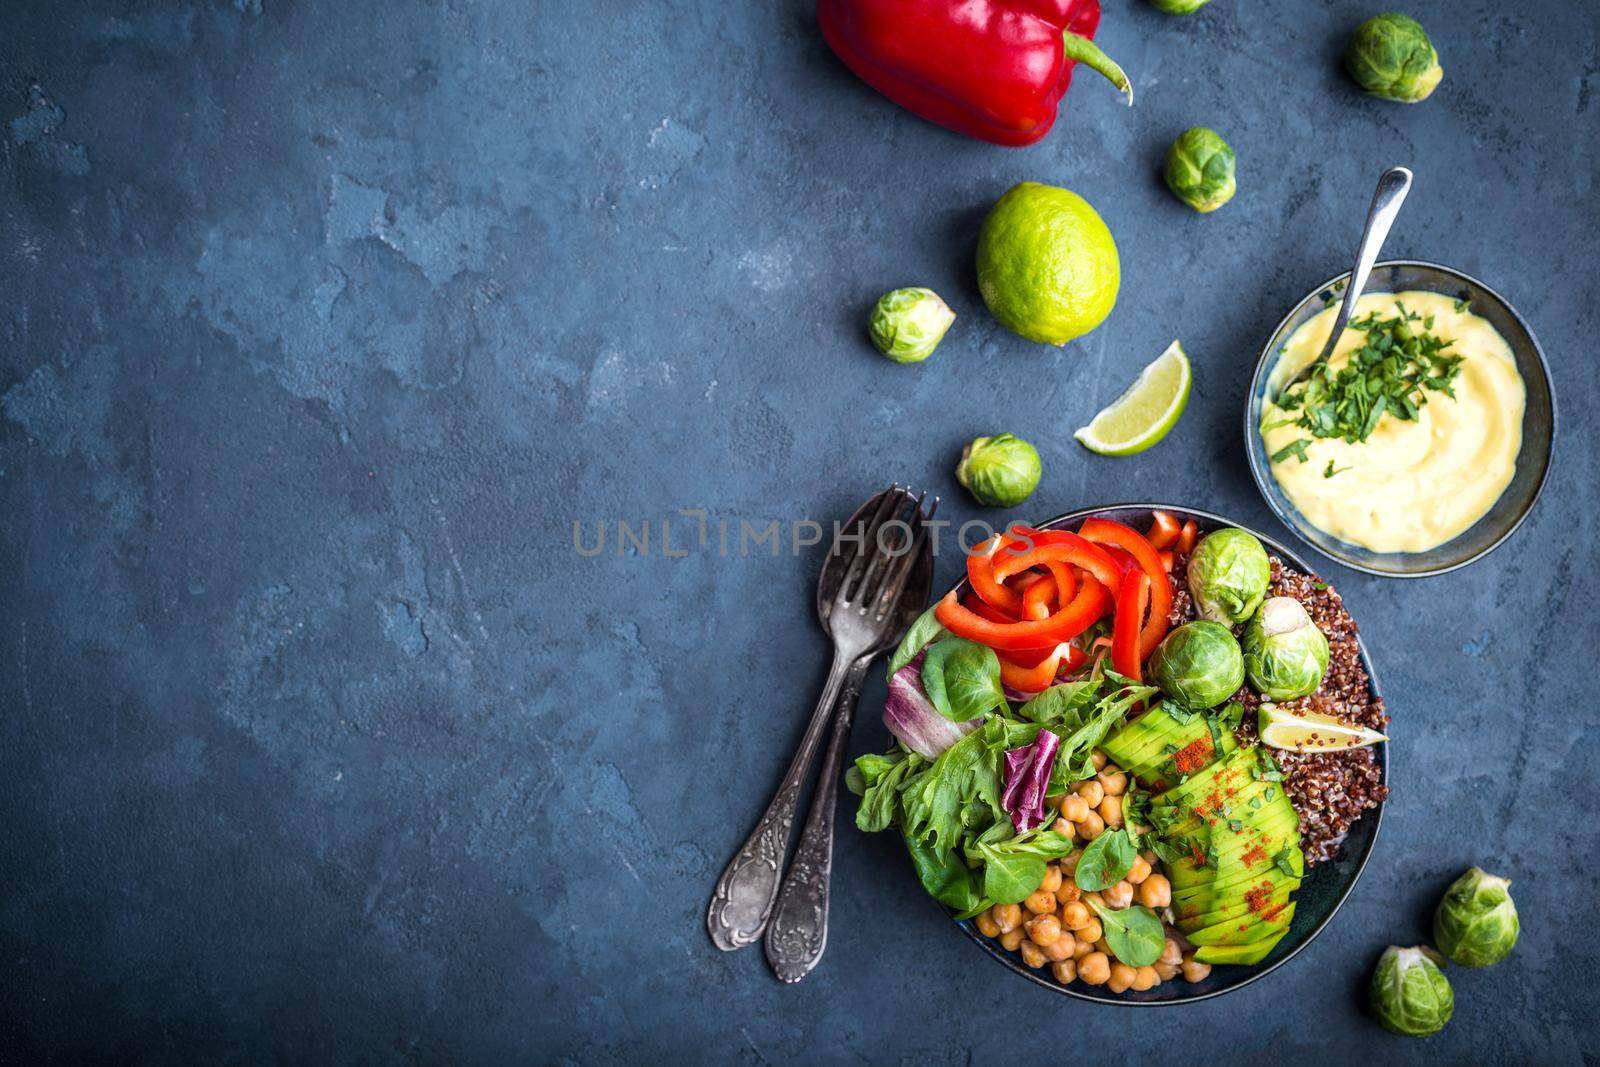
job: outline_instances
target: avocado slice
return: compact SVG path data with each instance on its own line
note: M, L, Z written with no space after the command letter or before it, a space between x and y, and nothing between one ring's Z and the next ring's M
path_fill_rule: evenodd
M1197 770L1238 747L1231 730L1221 731L1215 743L1206 717L1197 713L1184 722L1174 717L1168 703L1164 702L1122 728L1102 746L1112 760L1146 786L1164 789L1175 771L1173 764L1174 754L1188 752L1183 762L1191 765L1190 772Z
M1244 945L1221 945L1196 947L1195 958L1198 962L1209 964L1228 964L1251 965L1261 962L1265 958L1288 931L1284 929L1274 937Z
M1290 925L1297 904L1291 901L1284 905L1272 905L1260 915L1250 914L1239 916L1205 927L1185 932L1186 939L1197 946L1246 945L1268 938L1276 939Z
M1251 882L1239 884L1223 894L1220 899L1211 901L1194 900L1173 905L1175 924L1182 930L1197 930L1239 918L1250 913L1252 909L1249 898L1253 893L1255 909L1263 913L1287 902L1298 885L1298 881L1289 878L1274 868L1271 873Z

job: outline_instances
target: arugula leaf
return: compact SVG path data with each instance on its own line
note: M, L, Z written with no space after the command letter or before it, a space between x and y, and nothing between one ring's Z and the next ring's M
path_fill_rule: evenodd
M909 778L899 792L902 828L911 840L945 854L959 847L968 830L975 835L1001 820L1008 820L1000 801L1002 789L1001 763L1005 733L1005 721L998 716L945 751L935 761Z
M936 604L927 609L911 626L888 662L887 676L891 678L929 644L948 633L935 616Z
M1019 717L1047 725L1065 724L1073 729L1082 724L1084 711L1094 703L1099 694L1100 686L1094 679L1058 684L1046 689L1020 707L1016 713Z
M921 669L921 680L929 701L943 717L957 723L966 722L1006 705L998 658L993 649L964 638L946 637L928 647Z
M923 757L908 752L900 760L891 762L889 757L869 755L858 758L853 769L859 773L865 787L856 815L856 826L864 832L879 832L893 824L900 787L923 763Z
M1105 940L1118 960L1127 965L1136 967L1152 965L1160 958L1165 948L1165 933L1160 919L1147 907L1140 905L1119 909L1111 909L1090 899L1089 904L1101 920Z
M1109 669L1104 676L1119 687L1102 697L1085 717L1083 724L1063 738L1052 774L1052 794L1056 793L1059 786L1093 777L1096 772L1092 762L1092 750L1101 745L1107 736L1122 723L1127 713L1135 705L1156 695L1158 691L1155 687L1139 685Z
M1124 829L1101 832L1086 848L1078 863L1074 877L1077 886L1083 891L1094 891L1106 889L1122 880L1131 869L1137 857L1137 851L1131 839Z

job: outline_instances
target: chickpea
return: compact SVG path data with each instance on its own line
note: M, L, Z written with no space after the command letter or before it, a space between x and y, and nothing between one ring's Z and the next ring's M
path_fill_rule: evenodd
M1073 839L1075 831L1074 824L1065 818L1058 818L1052 827L1052 832L1069 840Z
M1088 924L1080 930L1074 930L1075 937L1093 942L1099 942L1103 937L1103 928L1099 918L1091 918Z
M1156 964L1152 965L1158 977L1163 981L1171 981L1181 973L1181 966L1176 964L1170 964L1159 961Z
M1001 933L1007 933L1019 927L1022 921L1020 905L1013 903L1003 905L997 904L990 910L990 914Z
M1153 966L1146 965L1137 968L1135 978L1132 985L1133 990L1142 992L1150 989L1160 984L1161 978Z
M1020 954L1023 963L1031 969L1038 969L1044 967L1047 961L1041 949L1031 941L1024 941L1020 946Z
M1104 751L1097 749L1093 751L1091 756L1093 764L1097 771L1105 767L1108 762L1108 757Z
M1090 808L1096 807L1103 801L1105 794L1103 787L1097 780L1089 780L1078 784L1076 791L1077 795L1082 798Z
M1115 993L1123 993L1132 987L1137 977L1137 969L1119 961L1111 964L1108 985L1108 989Z
M1105 825L1111 828L1120 828L1124 821L1121 797L1108 795L1096 810Z
M1063 880L1062 874L1058 866L1053 863L1047 866L1045 877L1038 887L1039 891L1055 893L1059 890Z
M1164 875L1152 874L1138 885L1137 895L1140 903L1153 909L1166 908L1172 902L1170 881Z
M1064 905L1061 912L1061 922L1066 928L1075 932L1083 930L1095 921L1086 904L1076 901Z
M1040 890L1032 894L1023 902L1028 911L1035 915L1039 915L1056 911L1057 903L1054 893Z
M1091 811L1078 825L1078 829L1085 840L1091 840L1099 836L1105 829L1105 822L1098 813Z
M1127 908L1132 902L1135 888L1125 880L1117 883L1102 892L1102 898L1107 906L1114 909Z
M1090 807L1085 798L1073 792L1064 797L1060 803L1060 810L1063 817L1074 822L1081 822L1089 813Z
M1104 937L1103 937L1095 942L1095 949L1110 956L1115 956Z
M1029 937L1036 945L1042 948L1059 939L1062 935L1062 927L1059 919L1052 913L1038 914L1023 925Z
M1103 985L1110 979L1111 965L1108 955L1100 952L1092 952L1077 961L1078 979L1091 986Z
M986 911L976 917L975 924L981 933L986 937L993 938L999 936L1001 931L990 912Z
M1058 902L1066 904L1081 900L1082 892L1074 882L1065 881L1056 891Z
M1128 781L1127 774L1109 765L1105 769L1099 772L1096 777L1096 781L1100 784L1106 796L1111 797L1120 797L1126 792Z
M1191 951L1183 956L1182 973L1185 980L1192 983L1199 982L1208 977L1212 967L1208 964L1201 963L1194 959L1194 955Z
M1134 885L1138 885L1148 878L1152 872L1152 865L1140 855L1135 860L1126 877L1127 881Z
M1063 935L1048 945L1041 946L1041 950L1047 959L1052 962L1059 962L1071 959L1076 948L1076 939L1069 933L1063 932Z
M1176 938L1168 937L1165 942L1164 950L1159 962L1174 967L1180 965L1183 959L1183 950Z
M1056 981L1062 984L1069 984L1077 979L1077 966L1076 961L1070 959L1052 963L1051 972Z
M1058 863L1065 877L1070 877L1074 875L1082 856L1082 849L1064 858Z
M1091 907L1091 911L1096 905L1105 906L1105 901L1103 895L1103 891L1091 891L1082 894L1082 898L1085 904Z
M1096 951L1095 943L1081 939L1075 938L1075 946L1072 955L1074 960L1079 962L1088 955Z
M1002 947L1009 951L1017 951L1026 939L1026 931L1019 926L1002 933L998 940Z

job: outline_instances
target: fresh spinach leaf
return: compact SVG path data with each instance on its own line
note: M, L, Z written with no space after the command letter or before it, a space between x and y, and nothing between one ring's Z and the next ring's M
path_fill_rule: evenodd
M1139 905L1118 909L1109 908L1091 899L1089 903L1100 919L1105 940L1117 959L1130 966L1137 967L1152 965L1160 958L1165 948L1165 934L1161 921L1149 908Z
M937 619L935 613L937 605L929 607L911 626L888 662L887 675L891 678L929 644L948 633Z
M921 679L929 700L943 717L958 723L977 718L1005 704L998 657L993 649L963 638L947 637L932 644L927 650L921 670Z
M1084 714L1095 702L1099 695L1100 683L1094 680L1087 679L1082 681L1059 684L1044 690L1019 708L1016 714L1021 718L1047 725L1067 724L1072 729L1082 724Z
M1097 891L1111 887L1124 878L1131 869L1137 857L1137 852L1131 839L1124 829L1103 832L1087 845L1078 863L1074 879L1080 890Z
M985 899L980 890L980 873L966 864L959 854L951 852L941 853L937 850L918 845L907 836L906 844L920 880L926 891L938 901L959 912L966 912L976 907Z
M984 866L983 894L1001 904L1020 902L1036 890L1044 878L1047 861L1069 853L1073 846L1068 839L1051 831L1036 830L995 842L979 841L974 849Z

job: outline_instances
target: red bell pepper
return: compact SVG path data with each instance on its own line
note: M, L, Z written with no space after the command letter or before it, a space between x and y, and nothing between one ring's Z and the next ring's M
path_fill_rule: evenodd
M997 622L960 603L952 589L935 608L935 616L945 628L957 636L978 642L998 651L1025 650L1068 641L1090 627L1112 607L1112 599L1105 586L1087 578L1081 584L1078 594L1071 603L1045 619L1014 622Z
M1076 670L1087 661L1087 656L1080 650L1066 643L1061 643L1041 661L1028 667L1014 662L1013 657L1006 655L999 656L1001 681L1016 691L1027 693L1037 693L1049 687L1055 680L1063 665L1069 671Z
M1198 540L1198 527L1195 519L1190 519L1184 524L1174 547L1179 554L1187 554L1193 551Z
M1023 607L1022 616L1026 619L1034 620L1046 618L1055 610L1059 603L1057 595L1057 584L1053 575L1047 573L1040 576L1025 589L1022 595Z
M1130 570L1124 577L1117 594L1112 639L1112 664L1118 672L1136 681L1141 681L1141 666L1143 658L1140 652L1140 630L1150 598L1151 580L1143 570Z
M1086 571L1109 590L1118 589L1124 569L1104 550L1077 534L1061 530L1023 530L1018 533L1033 545L1016 552L1009 548L995 554L992 567L993 576L1001 581L1013 574L1050 562L1069 563Z
M1047 135L1057 117L1058 105L1069 86L1075 63L1082 62L1107 78L1132 102L1133 90L1125 72L1092 42L1100 17L1099 0L817 0L817 18L825 40L850 70L890 99L927 120L972 137L1006 146L1029 146Z
M1017 539L998 533L975 548L967 555L967 566L968 580L977 596L988 604L1000 609L1014 618L1021 617L1023 610L1023 603L1021 595L1004 584L992 574L992 559L1009 544L1020 544Z
M1132 528L1111 520L1092 517L1085 520L1080 529L1081 536L1092 542L1122 549L1131 555L1149 579L1149 620L1144 621L1140 632L1139 657L1141 661L1151 655L1167 631L1170 613L1174 597L1171 579L1160 555L1141 534Z
M1151 546L1159 551L1171 548L1177 540L1182 526L1172 514L1156 509L1152 514L1152 520L1150 528L1145 535Z

